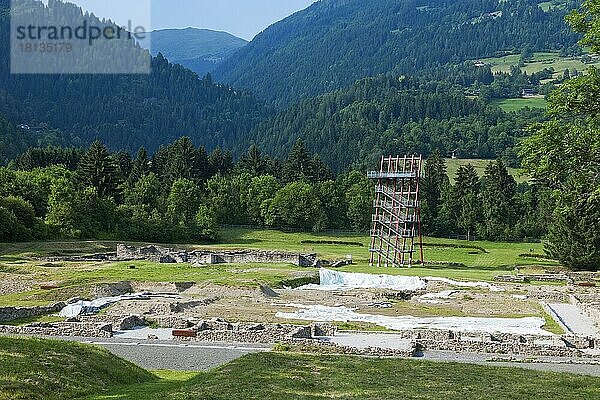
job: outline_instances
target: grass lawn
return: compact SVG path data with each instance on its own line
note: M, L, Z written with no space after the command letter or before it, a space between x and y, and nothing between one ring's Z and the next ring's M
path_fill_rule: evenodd
M202 282L232 286L256 286L258 282L277 287L292 276L309 272L317 273L316 269L304 268L281 264L245 264L241 265L229 264L196 267L188 264L160 264L143 261L130 262L58 263L49 263L26 257L58 253L75 254L114 250L116 243L106 242L40 242L32 243L0 245L0 273L7 279L19 279L58 283L59 289L45 290L36 289L25 292L0 296L0 305L39 305L76 296L89 296L89 290L93 284L127 281L156 282ZM229 228L223 230L221 244L209 246L214 249L223 248L235 249L244 248L279 250L298 252L315 252L322 258L333 260L342 258L351 253L356 264L342 268L342 271L421 276L435 276L466 280L493 280L494 276L511 272L517 266L527 271L538 271L558 264L521 256L530 252L543 253L543 244L513 243L469 242L426 237L425 258L434 265L401 269L372 267L368 265L370 240L366 235L354 234L341 234L283 233L278 231ZM442 263L459 263L462 265L450 267ZM182 245L181 247L207 247L200 245Z
M480 177L484 175L485 169L488 164L494 160L472 159L446 159L447 171L449 178L453 184L456 176L457 171L460 166L464 166L470 164L475 167L477 172ZM508 168L510 175L514 177L517 183L521 183L530 181L530 177L525 170L522 169Z
M466 364L425 362L413 360L364 358L345 356L321 356L290 353L265 353L250 355L206 373L164 372L152 374L94 347L66 342L0 338L0 399L26 399L30 400L81 399L93 400L108 399L175 399L179 400L194 399L229 400L234 399L375 399L503 399L586 400L600 398L600 381L596 378L564 374L539 372L515 368L489 367Z
M540 108L545 109L547 105L547 102L545 98L539 98L524 98L502 99L498 99L493 101L493 103L499 106L503 111L508 112L517 111L526 107L531 108Z

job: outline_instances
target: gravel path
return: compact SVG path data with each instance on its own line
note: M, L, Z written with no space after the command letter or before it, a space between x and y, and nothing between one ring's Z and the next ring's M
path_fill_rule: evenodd
M358 333L340 333L335 336L322 338L322 340L334 343L343 346L348 346L363 349L371 347L380 347L388 349L405 351L410 352L413 348L413 341L407 339L403 339L398 336L387 334L368 333L364 334Z
M575 334L583 336L600 337L600 334L589 317L583 314L579 307L572 304L548 304L548 306L559 319L566 328Z
M154 341L112 338L108 339L73 338L61 338L53 337L49 339L57 339L75 341L102 346L114 354L149 370L206 371L227 363L248 354L269 351L273 346L256 344L195 342L191 343L175 343L171 341ZM600 377L600 365L567 364L570 360L550 357L540 358L544 363L498 362L492 362L486 361L498 355L467 353L457 353L446 351L426 351L414 360L425 360L441 362L455 362L521 368L544 371L562 372Z
M270 351L273 346L258 344L230 343L198 342L189 343L183 342L175 342L171 340L163 340L155 341L120 338L96 338L46 337L50 339L56 339L79 342L103 347L118 356L149 370L201 371L206 371L230 362L247 354Z
M426 351L421 359L439 362L455 362L476 364L490 366L511 367L529 369L538 371L567 373L600 377L600 365L574 364L565 364L569 360L548 357L539 359L546 362L531 363L513 362L490 362L486 360L499 356L482 354L468 353L456 353L444 351ZM521 357L510 357L516 359Z
M195 345L153 344L90 342L93 344L100 345L116 355L132 362L146 369L151 370L204 371L215 368L248 354L269 350L269 348L241 346Z

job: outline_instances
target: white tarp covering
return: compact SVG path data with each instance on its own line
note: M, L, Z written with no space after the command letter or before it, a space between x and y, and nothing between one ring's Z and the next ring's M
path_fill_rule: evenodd
M324 269L320 269L320 285L313 284L300 287L300 289L310 289L326 291L340 291L356 289L386 289L402 291L407 291L422 290L426 288L426 282L417 277L413 277L351 273L347 273Z
M445 278L433 277L422 278L428 281L432 281L441 282L453 286L459 287L478 288L483 288L488 289L493 292L500 292L505 290L501 287L495 286L487 282L469 282L457 281Z
M439 300L445 300L450 299L451 296L458 292L455 290L447 290L437 293L429 293L416 297L417 301L425 303L436 304L444 303Z
M429 277L423 278L412 276L398 276L340 272L322 268L320 271L320 285L311 284L300 287L299 289L306 290L339 291L358 289L386 289L402 291L413 291L426 289L428 281L442 282L452 286L460 287L479 288L489 289L491 291L503 291L503 289L486 282L467 282L457 281L445 278Z
M179 298L179 296L166 294L160 295L149 293L136 293L132 294L128 294L119 296L99 298L91 301L82 300L68 305L60 311L59 315L66 318L75 317L81 315L92 315L113 304L121 301L132 300L145 300L154 297L158 297Z
M545 319L536 317L516 318L488 318L466 317L439 317L423 318L408 316L397 316L393 317L380 315L360 314L346 307L333 307L318 305L309 305L289 304L288 307L297 308L299 311L288 313L280 312L276 314L277 318L321 322L357 322L370 323L394 330L427 329L449 330L464 332L499 333L515 334L548 335L553 335L541 328L545 325Z

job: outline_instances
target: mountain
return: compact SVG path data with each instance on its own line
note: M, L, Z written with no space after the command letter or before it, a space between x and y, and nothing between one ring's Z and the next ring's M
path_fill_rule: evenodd
M514 148L518 140L526 134L522 128L543 117L543 110L524 110L519 113L505 113L496 106L487 104L481 100L466 97L463 85L478 84L489 79L492 71L483 72L471 64L446 70L447 78L430 75L415 77L400 77L382 76L360 80L350 87L300 102L259 124L247 139L279 157L285 157L298 138L302 139L309 150L318 153L324 161L336 171L342 171L352 164L363 169L375 165L382 154L430 154L435 148L447 154L458 152L462 157L491 159L501 157L511 164L518 165ZM247 148L248 143L242 142L239 150Z
M214 74L215 80L250 90L258 97L268 101L281 109L294 102L326 93L350 85L360 78L386 73L398 75L413 73L426 68L513 52L519 53L525 49L532 51L555 50L574 45L578 39L565 24L564 18L568 10L578 7L579 1L566 1L564 7L541 7L538 0L486 0L482 1L462 0L322 0L269 27L236 54L234 59L227 60L217 67Z
M153 31L150 36L151 41L150 45L153 56L161 53L172 63L181 65L194 71L201 77L212 71L222 62L248 43L247 41L228 33L203 29L188 28L184 29L170 29Z
M7 11L10 0L0 0L0 112L11 124L1 128L15 136L29 133L14 130L20 125L43 128L34 137L20 143L41 142L37 136L50 138L42 144L68 144L64 138L73 138L72 143L86 144L99 139L115 150L137 151L140 146L145 146L149 152L157 150L161 145L172 142L182 136L190 136L196 145L203 145L210 149L217 146L228 147L248 134L257 123L268 115L264 106L249 93L213 83L209 76L200 80L197 75L181 66L170 64L162 55L151 59L151 73L130 75L106 74L77 75L73 74L33 75L16 75L10 73L9 41L10 25ZM55 0L49 0L53 15L57 15L68 21L78 21L70 25L80 24L83 16L80 8ZM41 2L31 2L33 9L43 15L48 12ZM3 151L2 157L8 157L23 146ZM53 141L49 132L53 132L59 139ZM131 51L138 51L140 56L146 51L138 48ZM103 54L102 61L111 57Z

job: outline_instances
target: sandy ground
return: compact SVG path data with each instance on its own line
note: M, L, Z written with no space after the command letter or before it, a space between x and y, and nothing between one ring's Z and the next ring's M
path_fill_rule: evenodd
M344 292L327 292L312 290L297 290L289 289L273 291L269 289L251 288L234 288L211 285L195 285L180 293L182 300L159 299L148 301L126 301L113 305L102 314L113 318L125 315L138 314L147 317L172 315L187 318L208 319L218 317L234 322L289 322L276 317L276 312L290 312L295 310L285 304L323 305L332 307L343 306L354 308L357 312L388 316L409 315L420 317L451 316L473 316L506 317L531 316L541 315L541 307L536 300L523 297L515 298L514 292L493 292L483 289L467 289L452 290L452 294L446 298L436 299L434 304L426 302L416 296L408 300L397 300L393 292L382 290L355 290ZM428 287L428 292L433 293L450 289L447 285L436 283Z

